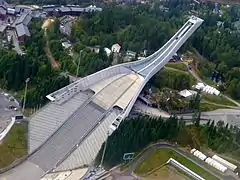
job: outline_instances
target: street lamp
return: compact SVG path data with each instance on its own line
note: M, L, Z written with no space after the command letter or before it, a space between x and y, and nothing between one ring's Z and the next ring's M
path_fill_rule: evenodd
M24 99L22 111L24 113L26 101L27 89L28 82L30 81L30 78L27 78L25 81L25 86Z
M79 71L80 62L82 53L83 50L80 50L80 54L78 60L78 64L77 68L76 77L78 77Z

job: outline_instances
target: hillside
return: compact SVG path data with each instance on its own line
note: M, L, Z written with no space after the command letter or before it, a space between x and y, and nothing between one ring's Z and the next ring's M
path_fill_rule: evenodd
M211 1L211 2L215 2L223 4L240 4L240 0L200 0L200 2L204 2L203 3Z

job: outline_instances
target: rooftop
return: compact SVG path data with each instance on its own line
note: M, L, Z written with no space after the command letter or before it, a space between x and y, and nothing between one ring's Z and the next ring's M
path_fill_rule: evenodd
M7 24L3 23L4 24L0 24L0 33L4 32L7 27Z
M71 11L71 8L63 6L58 9L62 12L67 12Z
M23 35L30 36L30 33L27 26L26 26L22 23L17 25L16 26L16 30L18 37L23 36Z
M28 13L24 13L26 14L22 14L19 18L18 17L15 23L17 25L21 23L22 23L27 26L31 20L32 18L30 14Z
M0 5L0 14L2 15L6 15L7 11L5 7Z

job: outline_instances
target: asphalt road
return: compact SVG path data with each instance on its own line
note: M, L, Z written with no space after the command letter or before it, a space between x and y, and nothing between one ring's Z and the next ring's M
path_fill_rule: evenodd
M15 109L10 109L7 107L12 106L19 108L17 103L14 101L10 101L8 97L4 95L4 92L1 92L0 95L0 133L5 129L10 122L11 121L11 117L14 116L14 115L19 113L20 112L13 110Z
M110 176L108 176L112 179L120 180L124 178L127 180L137 180L138 178L134 176L134 174L133 173L137 166L141 164L143 160L147 158L150 154L157 150L161 148L168 148L174 150L183 156L196 164L201 167L208 172L212 174L220 179L225 180L234 180L236 179L231 176L227 175L226 176L220 173L211 170L207 167L205 162L201 161L202 160L194 159L190 158L188 154L187 153L182 151L176 147L172 145L164 143L159 143L150 147L145 151L135 160L131 163L129 168L126 171L122 172L117 171L119 170L114 170L110 172Z

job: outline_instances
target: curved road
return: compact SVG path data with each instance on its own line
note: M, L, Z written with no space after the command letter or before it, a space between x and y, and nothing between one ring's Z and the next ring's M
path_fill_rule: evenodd
M234 180L236 179L231 176L227 175L226 176L217 172L217 169L216 171L212 171L210 170L206 167L206 163L202 161L197 159L193 159L189 157L189 155L185 152L179 149L175 146L165 143L158 143L151 146L139 155L138 154L137 159L134 159L133 162L130 163L130 167L126 170L127 171L121 172L114 170L109 173L111 174L110 176L114 179L123 179L123 178L127 180L135 180L139 178L135 177L133 173L134 171L137 167L139 165L151 154L155 151L162 148L167 148L171 149L175 151L189 160L193 162L202 168L206 171L212 174L222 180Z

